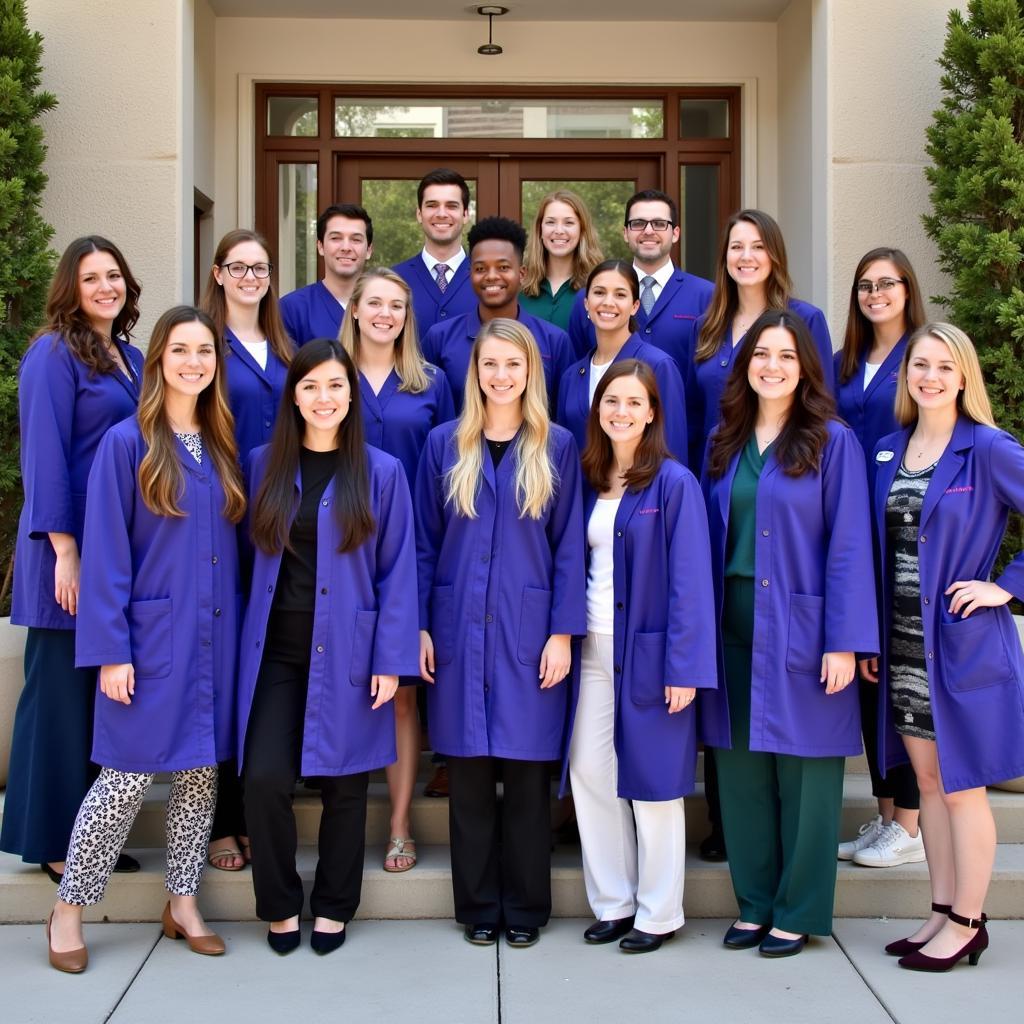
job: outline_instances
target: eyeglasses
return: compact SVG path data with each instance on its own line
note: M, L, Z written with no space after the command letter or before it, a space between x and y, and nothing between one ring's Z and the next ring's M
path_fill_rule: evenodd
M259 279L265 279L269 277L272 271L272 265L268 263L259 263L251 265L239 261L220 265L233 278L242 280L251 269L254 278Z
M637 218L626 221L626 227L630 230L636 232L643 232L649 224L654 231L660 232L666 231L674 226L674 222L667 219L645 219Z
M876 292L889 292L898 285L907 283L905 278L894 279L892 278L881 278L876 282L872 282L865 280L859 281L856 285L856 291L862 295L870 295Z

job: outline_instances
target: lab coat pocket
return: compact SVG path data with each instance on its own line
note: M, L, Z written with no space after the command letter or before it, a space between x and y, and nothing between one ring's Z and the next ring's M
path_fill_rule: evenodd
M449 585L433 587L431 599L431 637L434 647L435 665L449 665L454 658L455 638L454 586Z
M820 678L822 659L824 652L824 597L792 593L790 599L788 643L786 666L789 671L806 674L812 674Z
M378 612L374 610L357 610L355 614L354 632L351 646L350 669L350 683L354 686L369 686L371 681L373 649Z
M523 590L518 645L518 658L521 663L528 666L539 666L544 647L550 635L549 628L552 597L551 591L525 586Z
M630 693L632 701L635 705L644 706L664 705L666 680L665 673L666 634L662 632L635 633L630 672ZM677 685L686 685L680 681Z
M170 598L134 601L128 605L128 619L133 666L137 678L157 679L165 677L171 673L173 658L173 629L172 602Z
M973 612L971 617L940 623L940 642L942 657L942 675L948 689L953 692L964 692L1008 682L1012 679L1012 670L999 620L995 612L987 609Z

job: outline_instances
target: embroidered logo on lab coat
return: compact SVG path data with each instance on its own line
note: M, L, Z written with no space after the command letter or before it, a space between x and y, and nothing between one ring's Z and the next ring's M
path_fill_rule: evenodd
M890 450L883 450L876 453L876 462L882 463L890 461L894 458L894 452Z

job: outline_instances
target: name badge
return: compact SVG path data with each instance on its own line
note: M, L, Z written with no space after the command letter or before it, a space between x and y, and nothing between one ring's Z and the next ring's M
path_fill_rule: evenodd
M883 463L891 461L894 457L894 452L890 450L883 450L876 453L876 462Z

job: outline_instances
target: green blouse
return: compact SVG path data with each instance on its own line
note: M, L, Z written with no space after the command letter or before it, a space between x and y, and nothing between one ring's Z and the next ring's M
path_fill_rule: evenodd
M519 297L520 307L529 314L554 324L568 332L570 316L578 290L574 290L571 285L571 280L567 280L552 294L549 281L545 278L540 281L540 292L535 298L521 292Z
M729 517L727 537L725 575L753 579L755 575L756 500L759 479L772 447L768 446L763 453L759 453L756 436L752 434L740 456L730 495Z

